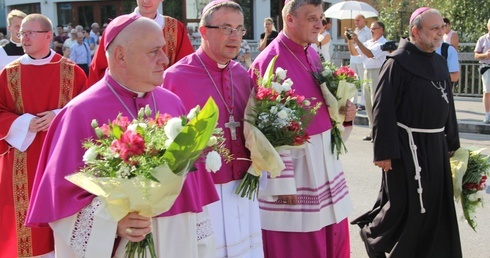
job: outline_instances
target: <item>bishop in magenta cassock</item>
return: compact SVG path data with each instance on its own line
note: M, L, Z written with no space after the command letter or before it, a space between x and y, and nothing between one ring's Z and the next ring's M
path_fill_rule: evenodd
M193 53L194 49L188 37L186 28L182 22L172 17L160 14L157 9L161 0L153 0L146 2L144 7L139 6L134 10L134 14L152 19L160 25L166 42L164 50L170 62L164 67L167 68L189 54ZM90 65L89 78L89 86L94 84L104 76L105 71L108 66L105 51L102 47L99 47L93 57L92 62ZM104 37L101 38L100 45L104 46Z
M66 180L65 176L76 172L84 165L83 156L85 152L81 143L88 138L97 138L90 122L94 119L102 123L115 119L119 113L130 118L135 118L139 109L148 105L154 112L167 113L173 116L186 115L186 110L181 101L176 95L160 87L154 88L162 82L163 66L168 60L162 49L164 41L155 22L147 18L131 15L123 15L112 21L107 28L104 48L108 49L111 43L115 45L109 52L109 68L106 75L97 83L67 105L56 118L47 136L40 161L27 220L29 226L50 226L54 232L57 256L62 257L110 257L114 250L116 257L124 257L126 242L133 236L131 227L121 230L119 223L110 217L98 198ZM170 210L153 218L151 223L153 236L158 257L214 257L214 240L210 221L206 211L206 205L218 199L211 176L208 172L196 172L188 174L180 194ZM127 51L130 45L139 51Z
M253 62L249 72L252 77L256 78L256 69L263 75L269 63L274 56L278 55L275 66L287 70L287 75L294 83L292 88L296 93L309 99L314 98L312 105L319 101L323 103L308 128L308 134L312 137L304 148L290 150L294 169L291 174L286 170L278 177L268 180L266 188L259 192L260 211L265 257L298 257L337 258L350 256L348 223L347 218L352 210L352 206L341 161L331 152L331 123L329 114L319 86L311 74L321 68L319 57L308 44L314 42L321 25L322 9L320 0L314 3L299 0L286 2L285 9L289 11L284 18L285 27L274 40ZM350 102L349 113L346 117L347 122L355 117L354 105ZM284 203L285 196L292 196L297 199L297 204ZM352 126L346 126L346 134L352 130ZM297 24L308 22L308 26ZM309 21L304 21L305 17L309 17ZM310 19L317 19L314 24ZM298 1L303 4L295 5Z
M209 206L216 242L217 257L241 257L258 258L263 257L259 219L258 203L247 198L242 198L234 193L250 166L250 155L245 146L243 131L243 120L244 112L253 84L245 69L239 63L232 60L237 54L240 47L243 28L243 12L239 5L231 1L212 1L204 8L202 21L209 21L209 24L201 24L200 30L203 40L200 48L194 53L184 58L164 72L164 87L179 95L188 109L198 104L202 106L211 95L219 107L220 118L217 125L223 129L227 147L233 155L234 159L228 163L223 162L221 169L213 175L214 182L220 198L219 202L214 203ZM219 29L208 29L204 25L220 25L231 23L230 27L239 29L228 35ZM224 45L231 46L229 50L222 50ZM205 166L198 166L199 171L205 171Z
M48 228L30 228L23 226L26 215L41 148L46 136L46 130L36 131L30 127L31 121L46 118L51 112L53 116L74 97L86 89L87 85L87 78L81 69L71 61L48 48L53 32L49 31L32 37L23 37L22 41L28 44L25 54L15 61L7 65L0 73L0 212L0 227L3 232L0 236L0 257L28 257L42 255L54 251L52 231ZM25 18L22 26L32 29L43 30L51 28L49 20L45 16L33 15Z

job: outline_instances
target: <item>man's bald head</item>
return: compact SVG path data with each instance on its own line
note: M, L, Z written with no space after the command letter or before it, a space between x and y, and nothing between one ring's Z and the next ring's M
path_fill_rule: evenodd
M360 14L355 17L355 22L356 26L359 30L363 29L366 25L366 20L364 16L365 15Z
M140 17L128 25L117 34L108 47L106 51L110 54L113 50L116 45L122 46L124 47L128 47L136 41L141 40L145 33L157 33L161 34L161 27L154 21L145 17Z
M121 22L120 28L113 24L113 36L108 38L110 43L106 48L106 53L108 61L108 66L110 74L114 79L126 87L137 92L148 92L152 90L163 83L163 74L164 68L169 62L168 58L164 52L165 40L160 26L153 20L143 17L136 18L127 23Z

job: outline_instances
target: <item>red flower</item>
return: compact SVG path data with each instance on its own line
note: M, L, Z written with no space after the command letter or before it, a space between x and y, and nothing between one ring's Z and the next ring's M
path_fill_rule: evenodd
M301 128L300 123L296 122L292 121L294 122L291 122L289 126L289 130L292 131L296 132L300 130Z
M127 130L123 133L120 140L115 139L110 146L111 150L120 155L124 162L128 163L130 158L133 156L142 154L145 149L145 144L144 140L140 135L135 132Z
M278 94L279 93L273 92L273 90L271 88L259 87L256 95L256 99L259 100L274 100L277 98Z
M310 138L308 134L306 133L303 135L297 135L295 136L293 145L301 145L308 141Z

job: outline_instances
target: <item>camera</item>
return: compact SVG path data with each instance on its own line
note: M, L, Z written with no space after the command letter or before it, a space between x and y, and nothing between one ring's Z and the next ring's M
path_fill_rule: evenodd
M347 29L346 34L346 35L349 41L350 40L352 39L352 33L351 29Z
M395 41L387 41L386 43L380 46L381 50L384 51L393 51L397 49L397 46Z

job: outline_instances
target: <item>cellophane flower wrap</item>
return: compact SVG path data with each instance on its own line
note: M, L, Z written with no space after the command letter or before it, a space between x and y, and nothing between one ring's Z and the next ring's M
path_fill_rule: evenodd
M476 209L483 206L483 197L482 195L486 188L486 181L490 174L490 170L489 156L485 156L480 152L484 149L472 150L465 148L459 148L454 154L450 161L453 180L454 196L456 201L460 201L465 219L471 228L475 231L477 226L476 219Z
M346 66L342 66L337 69L334 64L327 62L322 62L322 71L313 74L319 84L331 118L332 126L331 133L332 131L331 149L332 153L336 153L338 158L340 154L348 152L342 138L342 134L344 130L343 123L345 120L345 115L340 113L340 109L346 106L346 102L357 94L357 89L361 83L358 77L353 70Z
M282 160L278 151L284 149L299 147L309 140L310 137L307 132L308 125L318 110L321 104L320 102L313 106L310 100L300 95L296 94L292 88L293 82L290 78L287 78L287 71L279 67L275 69L275 62L278 56L274 56L262 77L256 70L258 80L257 83L258 86L249 99L245 112L244 135L245 135L246 147L250 150L252 164L235 193L240 195L241 197L256 198L258 195L259 180L265 170L270 173L271 178L277 177L286 168Z
M206 161L206 167L210 167L214 171L218 170L221 165L220 154L225 156L229 154L223 144L222 132L216 127L219 113L215 102L210 98L202 109L195 107L187 116L175 117L158 113L152 118L152 112L148 106L138 112L138 118L131 121L126 117L119 114L116 119L100 126L94 119L91 123L98 138L84 141L83 146L86 150L84 157L85 166L77 173L67 176L66 179L87 191L97 196L113 219L118 221L131 212L137 212L142 216L153 217L168 211L172 206L180 193L187 174L196 160L207 154ZM147 252L152 257L156 257L152 234L150 232L143 241L137 243L129 242L126 247L126 257L146 257Z

